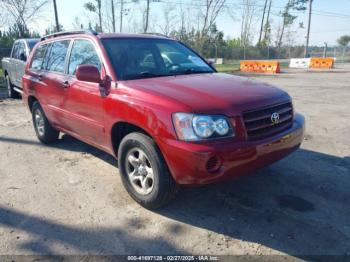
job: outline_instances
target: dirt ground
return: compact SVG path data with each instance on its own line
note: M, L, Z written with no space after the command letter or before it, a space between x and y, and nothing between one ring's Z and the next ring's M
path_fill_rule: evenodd
M216 254L285 254L297 257L304 255L333 254L350 254L350 84L350 65L343 65L330 72L312 72L293 70L277 75L254 76L250 77L276 85L289 92L293 98L296 110L305 115L307 123L306 137L301 149L279 162L253 174L228 183L196 188L187 188L182 190L176 200L163 209L153 212L143 209L132 200L123 188L114 159L105 153L65 135L55 144L49 147L41 145L36 138L29 113L20 100L1 100L0 106L0 254Z

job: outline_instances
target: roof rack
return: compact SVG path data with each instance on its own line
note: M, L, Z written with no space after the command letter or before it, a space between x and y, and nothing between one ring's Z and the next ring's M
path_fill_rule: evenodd
M96 31L92 30L76 30L74 31L67 31L57 32L52 34L46 35L41 38L41 41L51 38L57 37L60 36L70 35L79 34L83 34L98 35L98 33Z
M145 32L141 34L152 35L161 36L166 38L170 38L170 37L164 34L153 32L155 33L151 32Z

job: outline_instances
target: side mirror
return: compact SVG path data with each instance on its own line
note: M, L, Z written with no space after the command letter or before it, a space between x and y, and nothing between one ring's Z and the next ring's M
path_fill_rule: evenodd
M207 62L210 66L215 67L215 61L211 59L210 59L208 60L207 61Z
M20 56L20 60L24 62L26 62L27 58L25 54L23 53L21 53Z
M97 67L90 65L84 64L86 65L79 65L76 70L76 78L81 81L96 83L100 83L101 81L100 73Z

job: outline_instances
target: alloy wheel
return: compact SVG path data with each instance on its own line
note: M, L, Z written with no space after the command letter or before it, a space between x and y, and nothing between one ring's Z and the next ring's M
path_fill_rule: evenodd
M154 184L154 174L153 169L149 160L145 152L139 148L132 148L128 153L126 157L126 169L129 180L132 186L136 191L138 193L142 195L147 195L152 192Z
M41 111L37 109L35 112L34 116L35 118L35 124L38 132L40 136L44 136L45 132L45 124L43 115Z

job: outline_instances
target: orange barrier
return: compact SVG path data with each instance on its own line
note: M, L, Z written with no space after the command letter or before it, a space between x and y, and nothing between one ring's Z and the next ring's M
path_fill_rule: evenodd
M251 60L244 60L240 61L240 71L245 72L264 73L280 73L280 63L277 61L269 61Z
M310 61L310 65L309 68L314 69L331 69L334 65L334 58L328 57L326 58L312 57Z

